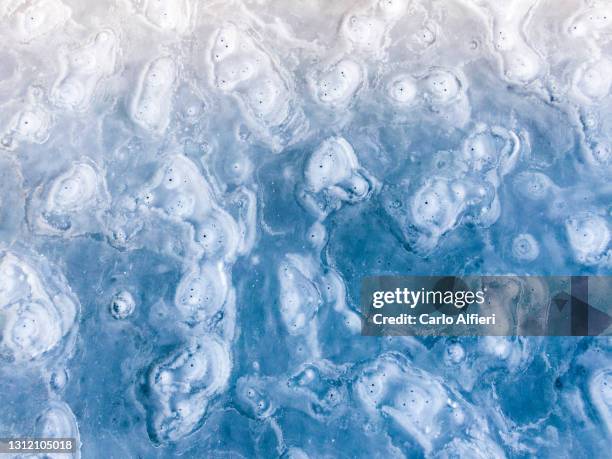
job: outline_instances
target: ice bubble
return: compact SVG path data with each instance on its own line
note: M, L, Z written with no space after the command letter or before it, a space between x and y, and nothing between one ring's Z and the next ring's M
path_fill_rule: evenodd
M530 233L522 233L515 237L512 242L512 254L514 258L520 261L530 262L536 259L539 255L539 245L536 239Z
M505 337L493 336L486 336L481 342L481 347L483 351L498 358L503 359L508 359L512 352L512 345L509 339ZM505 296L509 297L512 296L508 293L505 293L504 297Z
M305 166L304 176L305 180L304 187L300 188L298 196L302 205L322 220L332 211L340 208L343 202L356 203L368 198L377 185L376 180L366 171L360 167L356 156L351 145L342 137L332 137L324 141L313 153L309 158Z
M588 388L591 400L608 432L612 434L612 372L608 369L604 369L596 372L590 379Z
M48 111L38 101L31 99L24 108L15 114L11 120L5 133L2 140L2 146L7 149L13 150L18 146L19 142L23 141L31 143L42 144L48 140L52 118ZM39 92L37 88L35 92Z
M169 57L160 57L151 62L148 66L147 70L144 74L144 82L148 88L158 88L162 90L171 86L176 78L176 66L173 60Z
M213 84L228 95L235 98L247 121L250 129L271 145L275 151L280 151L284 145L297 141L302 136L307 124L302 110L296 106L291 87L292 83L288 73L279 63L278 59L254 40L253 35L233 24L227 24L215 31L210 52L211 75Z
M176 290L175 299L175 304L181 313L190 320L194 320L198 321L210 319L216 313L224 307L230 286L230 282L222 264L220 263L207 263L198 268L194 268L183 276Z
M349 59L343 59L333 65L328 69L320 73L312 85L315 98L322 104L335 108L342 108L349 105L364 79L364 72L358 63Z
M54 391L61 391L65 387L68 380L68 373L65 368L61 368L52 372L49 377L49 387Z
M436 42L437 34L437 29L434 23L430 23L424 25L417 31L411 36L412 41L408 48L420 51L431 46Z
M583 9L570 19L567 29L568 34L573 37L577 37L596 36L602 32L607 30L612 24L612 8L611 6L599 3L592 7Z
M263 121L265 125L277 126L284 122L289 116L289 95L283 81L273 73L272 75L252 81L245 94L244 101L248 108L255 118Z
M230 376L232 364L229 351L226 344L212 335L204 335L183 349L178 350L150 368L147 378L147 407L149 435L154 442L159 443L175 442L196 430L201 426L213 398L225 390Z
M36 232L53 235L74 236L86 233L90 231L99 231L102 211L106 209L110 199L104 176L97 170L97 166L90 161L73 163L68 169L61 173L48 183L37 188L28 203L27 210L28 222Z
M529 47L524 45L517 46L511 50L502 53L502 58L504 66L504 71L505 75L510 81L522 84L529 83L538 77L541 71L541 64L540 59L536 53Z
M237 185L244 183L251 175L254 169L254 165L248 156L242 153L236 153L236 154L228 152L227 156L223 158L221 177L226 183Z
M485 132L478 132L468 138L464 144L463 151L464 155L473 165L475 170L480 170L489 168L497 161L497 146L494 137L489 132L483 131Z
M368 172L361 168L352 146L342 137L333 137L324 141L313 153L308 160L305 167L305 193L301 197L303 204L316 215L323 219L332 210L340 208L342 202L356 203L368 198L376 185L376 181Z
M573 83L574 87L578 94L588 101L596 101L603 98L609 94L612 83L612 62L606 58L601 60L581 66L576 72Z
M417 83L410 75L398 75L390 81L387 87L387 92L390 99L397 104L405 106L414 104L418 94Z
M493 35L493 44L496 50L501 51L507 51L512 49L516 44L519 39L518 35L512 30L505 27L497 27Z
M438 418L445 406L448 396L445 389L431 375L408 364L395 354L385 354L361 371L355 385L355 390L365 407L375 417L381 413L393 421L417 442L427 452L431 451L433 442L440 433L441 423Z
M5 318L3 342L4 346L12 351L17 360L24 360L28 357L34 358L52 349L60 340L62 336L61 323L56 311L48 305L34 302L17 304L13 314L6 314Z
M192 194L179 192L169 195L165 202L165 209L169 215L181 218L186 218L192 215L194 211L196 203L196 198Z
M123 290L115 294L112 299L110 305L110 312L113 317L118 320L125 319L133 314L136 304L134 299L131 293L127 290Z
M21 2L22 4L12 15L13 26L18 39L22 42L27 43L50 32L67 21L70 17L72 13L71 9L60 0L33 0L35 1Z
M368 49L377 49L381 47L385 32L385 22L375 17L365 15L353 14L349 14L343 22L342 30L345 36L356 45Z
M219 61L223 60L237 51L241 37L237 27L232 24L227 24L216 31L212 44L211 51L212 57L214 61Z
M455 364L462 362L465 358L465 349L461 344L457 343L452 343L447 347L445 356L445 360L450 363Z
M506 175L514 169L520 158L521 148L521 142L517 134L504 128L497 126L490 127L485 125L479 125L467 138L463 144L462 153L463 159L473 170L485 172L486 179L496 188L498 187L499 177ZM494 168L495 172L491 173Z
M73 329L79 306L76 300L70 296L70 291L64 280L43 264L41 272L24 259L10 252L0 253L0 272L2 276L0 283L0 324L2 328L0 346L0 354L12 361L21 362L36 359L57 347L62 339Z
M362 402L366 404L366 408L372 411L379 409L385 401L388 396L388 391L390 387L387 382L401 378L401 368L394 362L381 359L379 363L368 368L362 371L355 386L358 395Z
M267 378L257 378L249 376L244 376L237 381L236 388L236 392L238 396L238 400L241 406L249 415L259 419L264 419L269 417L275 410L275 405L270 398L266 391L266 384L271 380Z
M523 197L536 201L544 200L546 198L555 190L555 186L548 176L540 172L530 171L519 173L513 182L517 193Z
M234 91L240 83L247 82L257 75L261 63L260 58L249 55L238 55L225 58L219 63L215 64L215 79L217 87L224 91Z
M334 137L324 141L310 157L307 163L305 173L306 182L312 191L318 192L349 179L359 166L357 158L351 145L343 138Z
M340 33L357 49L377 54L381 54L389 44L387 37L389 31L401 17L405 11L406 7L406 2L400 1L383 1L371 0L366 2L358 2L345 14L341 24Z
M526 85L538 77L541 72L542 63L540 57L526 41L524 29L525 25L529 20L533 5L530 1L517 0L505 3L492 1L478 2L484 7L487 15L491 16L493 28L492 33L494 48L498 53L505 79L515 84Z
M596 214L586 212L570 218L566 222L565 227L568 239L577 261L586 264L597 264L603 255L608 251L610 240L610 232L607 220Z
M80 435L77 420L71 409L66 403L58 401L51 401L48 406L40 415L37 420L36 426L37 436L43 438L57 438L70 439L76 442L74 446L74 452L68 456L78 459L81 457L80 451L81 449ZM66 454L58 453L44 456L53 459L66 457Z
M189 30L191 23L192 4L191 0L145 0L143 8L145 17L151 24L160 29L174 31L178 33L184 33Z
M180 155L175 155L166 159L150 183L140 192L139 201L146 206L151 206L162 209L171 215L184 219L188 218L200 223L215 205L211 188L200 172L198 166L186 156Z
M462 90L462 85L458 77L448 70L438 69L430 72L428 76L424 80L424 85L426 92L426 94L432 103L445 105L455 102L461 94Z
M327 237L327 232L325 226L319 222L315 222L310 228L307 233L306 238L314 247L319 248L323 246L326 241Z
M411 213L414 224L427 232L431 243L435 243L439 237L456 226L462 213L467 205L469 190L460 182L438 178L429 180L413 195L411 205Z
M177 76L177 70L176 65L171 57L163 56L152 61L148 64L143 72L131 103L131 115L134 122L145 129L158 133L163 133L169 124L171 106L174 87Z
M86 109L89 105L96 89L102 79L111 75L115 67L117 38L112 30L107 29L98 33L90 43L74 51L62 54L60 59L61 65L61 70L49 97L56 105L79 111Z
M378 0L377 4L377 8L382 14L385 18L390 19L399 19L405 12L408 6L409 1L405 0Z
M20 113L16 126L16 132L25 138L32 139L40 138L42 137L40 133L45 131L48 124L48 115L43 110L34 108L31 110L27 110Z
M226 212L220 209L215 211L210 212L196 230L196 240L203 246L205 253L205 258L211 260L219 260L232 261L235 257L239 247L241 240L238 226L235 220Z
M90 165L86 163L76 163L67 171L56 178L53 183L50 189L47 202L47 207L48 211L61 213L70 212L75 212L85 208L93 204L98 196L99 184L100 179L96 170Z

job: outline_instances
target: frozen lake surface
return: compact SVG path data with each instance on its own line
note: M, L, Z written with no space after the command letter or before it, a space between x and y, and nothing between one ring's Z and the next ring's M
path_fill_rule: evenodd
M361 277L381 274L608 275L612 272L612 3L598 0L216 0L0 0L0 437L49 436L78 438L81 445L74 458L381 457L550 458L607 457L612 437L612 343L609 338L377 338L360 336L359 293Z

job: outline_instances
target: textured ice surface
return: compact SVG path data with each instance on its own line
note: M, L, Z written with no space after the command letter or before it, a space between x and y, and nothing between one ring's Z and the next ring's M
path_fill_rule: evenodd
M0 436L56 436L77 438L84 458L173 457L440 457L607 457L612 439L612 343L607 338L362 338L357 304L361 277L379 274L610 274L612 267L612 4L602 0L198 0L0 0ZM522 288L529 291L531 307L550 308L550 291L536 280L524 285L511 277L490 294L495 302Z

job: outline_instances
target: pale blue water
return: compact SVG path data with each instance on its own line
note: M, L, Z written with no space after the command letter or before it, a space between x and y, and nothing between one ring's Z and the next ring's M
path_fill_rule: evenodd
M611 274L612 118L610 37L612 8L605 2L556 1L236 1L85 2L74 0L0 1L0 437L33 436L76 437L81 445L75 458L391 457L607 457L612 435L612 346L609 338L377 338L361 336L358 303L361 278L381 274L422 275L472 274L607 275Z

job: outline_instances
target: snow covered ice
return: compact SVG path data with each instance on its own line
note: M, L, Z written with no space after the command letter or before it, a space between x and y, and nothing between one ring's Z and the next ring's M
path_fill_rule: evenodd
M611 275L612 267L612 4L603 0L0 0L0 438L33 436L70 437L78 440L77 452L48 457L118 458L327 457L426 457L439 458L606 457L612 437L612 343L609 338L537 337L367 337L360 334L359 288L364 275ZM505 290L528 288L534 305L551 305L551 291L536 282L523 287L508 280Z

